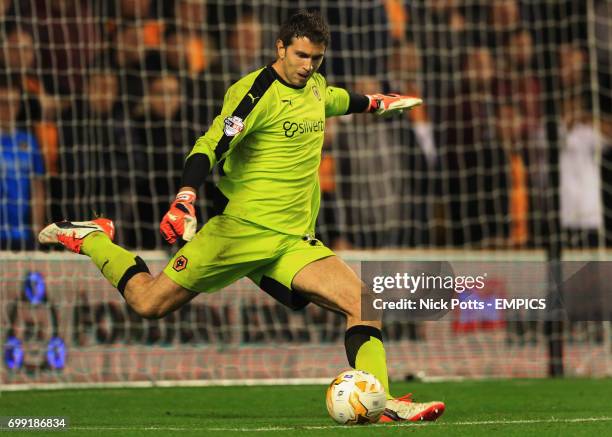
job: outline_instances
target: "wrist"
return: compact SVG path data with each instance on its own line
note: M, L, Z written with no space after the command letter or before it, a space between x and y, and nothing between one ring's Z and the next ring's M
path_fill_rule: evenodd
M366 95L366 98L367 96L369 102L367 108L365 112L370 113L375 112L379 107L379 101L376 97L376 95Z
M184 190L179 192L176 196L175 200L178 201L190 203L192 204L195 203L197 196L195 192L187 190Z

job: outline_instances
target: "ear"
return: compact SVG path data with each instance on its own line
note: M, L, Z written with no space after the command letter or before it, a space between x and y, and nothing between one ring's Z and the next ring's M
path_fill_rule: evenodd
M286 48L283 43L282 40L278 39L276 42L277 56L282 60L285 58L286 54Z

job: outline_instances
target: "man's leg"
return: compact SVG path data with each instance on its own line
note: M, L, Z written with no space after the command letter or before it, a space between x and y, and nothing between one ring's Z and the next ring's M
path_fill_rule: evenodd
M381 321L362 321L361 316L361 291L362 283L355 273L336 255L310 263L297 273L293 280L292 288L301 293L314 303L345 315L346 321L345 346L348 360L351 367L369 372L377 377L385 388L388 398L392 398L389 389L388 377L385 352L382 341L381 328Z
M52 224L43 229L38 237L42 244L60 243L71 251L89 256L104 276L124 297L127 303L141 316L147 318L160 318L180 307L197 295L172 281L164 272L153 278L142 259L112 242L114 227L111 220L105 219L97 219L91 222L67 222Z
M396 399L390 396L385 351L382 343L381 320L369 321L362 320L361 307L361 292L363 284L354 272L338 256L331 256L307 264L293 277L292 288L317 304L345 315L347 319L347 330L345 336L345 345L349 364L356 369L366 371L376 376L384 386L388 396L387 407L380 421L385 422L408 420L412 421L427 420L435 420L444 412L445 406L442 402L415 403L410 400L408 396Z

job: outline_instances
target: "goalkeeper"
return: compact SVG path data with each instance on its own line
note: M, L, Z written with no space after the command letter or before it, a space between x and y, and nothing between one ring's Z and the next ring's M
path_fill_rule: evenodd
M328 85L324 77L317 72L329 42L329 29L319 14L300 10L281 27L276 43L277 59L273 63L245 76L227 90L222 110L206 133L197 140L185 163L181 190L160 224L161 233L170 244L181 238L187 241L158 276L153 278L143 260L113 243L114 227L110 219L100 218L87 222L58 222L48 226L39 233L40 243L59 243L74 252L88 255L132 308L143 317L160 318L184 305L200 293L212 293L245 276L281 302L296 310L310 301L346 316L345 348L350 366L372 373L384 384L389 399L382 421L414 420L435 420L445 410L442 402L416 403L405 397L394 399L389 393L385 352L383 347L380 321L362 321L360 301L362 283L355 273L314 235L320 197L318 174L326 117L369 111L381 115L393 114L421 103L420 99L396 95L359 95ZM221 176L213 201L218 212L197 234L194 207L197 191L214 165L220 166Z

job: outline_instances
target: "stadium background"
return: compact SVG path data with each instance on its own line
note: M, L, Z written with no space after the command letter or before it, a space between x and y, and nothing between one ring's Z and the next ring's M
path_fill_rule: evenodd
M329 378L347 365L342 345L343 323L339 316L311 307L293 314L243 280L219 293L201 298L162 321L145 321L132 313L86 258L38 247L33 236L44 220L89 219L94 211L115 219L118 243L139 250L155 272L160 271L171 249L163 245L157 225L178 187L184 156L221 106L225 88L247 71L274 60L273 43L278 24L298 7L317 7L329 21L333 38L322 70L330 82L359 92L393 91L422 96L427 104L399 119L379 120L362 114L327 122L321 172L323 202L318 232L322 240L342 253L357 270L364 259L537 261L567 259L607 260L612 233L610 142L610 51L612 6L609 1L393 1L276 1L28 0L0 2L2 153L1 174L0 335L5 349L0 373L3 389L72 386L91 383L249 383L264 379L303 382ZM498 319L493 323L465 322L459 312L453 322L388 322L384 331L393 379L413 378L543 377L547 375L609 376L612 369L610 322L556 324ZM200 224L211 214L205 193L199 199Z

